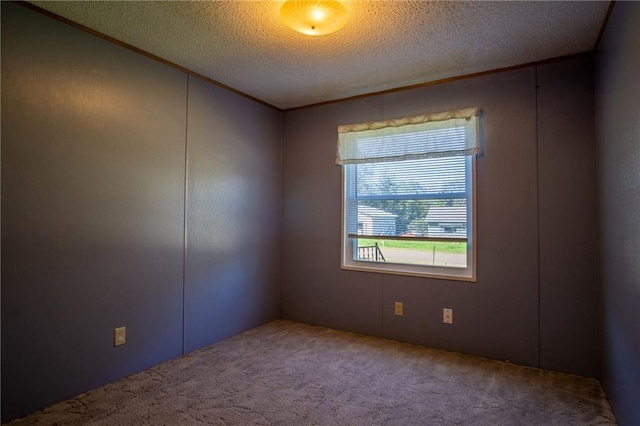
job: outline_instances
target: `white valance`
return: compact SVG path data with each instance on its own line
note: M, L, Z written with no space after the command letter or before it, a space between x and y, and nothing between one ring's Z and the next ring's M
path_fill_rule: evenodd
M460 110L373 122L338 126L338 143L336 164L341 165L346 164L369 163L449 156L472 155L479 153L479 141L477 124L478 108L468 108Z

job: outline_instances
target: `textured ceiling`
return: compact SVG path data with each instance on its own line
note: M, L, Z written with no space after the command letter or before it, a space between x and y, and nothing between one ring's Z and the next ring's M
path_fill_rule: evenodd
M521 2L344 1L350 15L347 25L333 34L313 37L297 33L283 25L279 18L280 1L162 1L110 2L92 1L52 2L32 1L38 6L193 71L279 108L284 109L420 83L527 63L592 50L606 15L610 1Z

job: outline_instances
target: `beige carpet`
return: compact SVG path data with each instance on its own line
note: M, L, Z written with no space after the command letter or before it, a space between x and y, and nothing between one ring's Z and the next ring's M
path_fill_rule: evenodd
M282 320L273 322L45 409L28 417L14 421L10 425L201 425L206 424L263 425L608 425L616 423L599 383L595 380L529 368L339 331Z

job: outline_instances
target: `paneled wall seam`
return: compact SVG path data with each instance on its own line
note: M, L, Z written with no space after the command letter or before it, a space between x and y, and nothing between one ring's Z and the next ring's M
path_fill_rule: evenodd
M601 251L604 243L602 234L603 230L602 215L603 210L602 206L603 196L600 185L602 180L601 171L599 160L603 154L599 141L601 133L598 108L599 108L599 90L600 71L599 66L600 60L599 56L600 40L598 40L597 48L594 50L593 59L594 68L593 73L594 108L593 112L594 124L594 162L595 180L594 184L595 198L596 231L595 235L596 261L595 269L596 273L596 283L598 294L597 325L597 353L599 362L597 368L598 378L604 390L605 370L605 358L606 348L604 347L605 341L604 330L605 332L605 309L604 302L605 298L603 268ZM614 7L610 6L607 22ZM606 26L603 26L603 36Z
M538 332L537 337L537 367L541 369L541 280L541 275L540 226L540 193L539 146L538 94L538 70L539 66L535 66L533 75L534 79L533 85L534 91L533 101L534 105L533 111L535 123L534 128L535 159L536 187L536 216L537 226L536 230L537 234L536 242L537 246L537 327Z
M384 299L385 301L384 292L384 279L385 275L381 273L380 288L380 334L384 339L385 337L384 322Z
M281 112L280 145L280 213L280 255L279 264L278 307L278 318L283 319L282 299L283 291L283 287L284 255L284 226L285 218L284 220L285 210L285 182L284 159L284 144L285 136L284 138L285 124L285 113Z
M187 81L186 88L185 121L184 159L184 181L183 212L183 260L182 293L182 354L185 355L185 304L186 282L186 272L188 233L187 223L188 219L187 215L188 211L188 138L189 106L189 91L190 75L186 73Z

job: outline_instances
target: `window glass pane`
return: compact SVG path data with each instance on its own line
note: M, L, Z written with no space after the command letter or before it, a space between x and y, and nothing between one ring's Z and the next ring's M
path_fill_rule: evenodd
M441 238L465 241L468 237L468 202L466 157L449 157L441 158L351 165L347 165L346 212L346 225L348 235L400 237Z
M349 269L470 281L475 281L476 246L474 228L474 178L475 155L478 151L476 109L471 117L448 118L425 116L339 127L338 164L343 165L343 237L342 268Z
M456 239L464 240L468 237L467 220L467 203L466 199L455 198L440 200L379 200L363 201L353 200L349 202L348 235L378 236L421 237Z
M459 242L427 241L413 241L409 239L395 240L379 240L358 238L356 246L355 260L369 262L383 262L412 265L438 266L463 268L467 268L467 242Z

